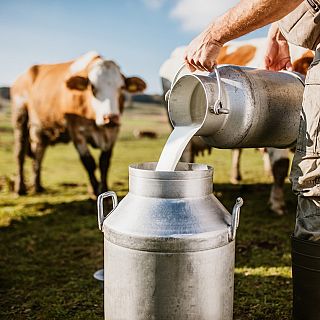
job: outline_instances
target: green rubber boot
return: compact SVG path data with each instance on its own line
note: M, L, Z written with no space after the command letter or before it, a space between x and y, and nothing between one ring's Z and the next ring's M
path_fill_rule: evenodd
M292 237L292 266L293 288L293 320L320 320L320 243L307 240L303 240L298 238Z

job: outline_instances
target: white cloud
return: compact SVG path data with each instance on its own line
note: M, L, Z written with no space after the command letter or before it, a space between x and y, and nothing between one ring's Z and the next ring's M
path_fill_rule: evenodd
M170 13L171 17L180 21L183 30L188 31L200 32L215 18L219 16L240 1L238 0L177 0L175 5Z
M150 8L155 10L161 8L159 7L163 7L162 6L166 0L142 0L145 5Z

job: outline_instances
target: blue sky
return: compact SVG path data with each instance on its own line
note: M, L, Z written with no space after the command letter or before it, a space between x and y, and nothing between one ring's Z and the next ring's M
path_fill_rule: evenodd
M158 73L160 65L170 54L175 47L189 43L202 29L208 22L238 1L230 0L223 4L221 0L89 0L41 0L1 0L0 7L0 25L1 35L0 64L0 85L10 85L19 74L32 64L41 63L53 63L72 59L90 50L96 50L105 57L115 60L120 66L125 75L139 75L147 81L149 93L160 93L161 89ZM266 28L252 34L247 37L258 37L266 35Z

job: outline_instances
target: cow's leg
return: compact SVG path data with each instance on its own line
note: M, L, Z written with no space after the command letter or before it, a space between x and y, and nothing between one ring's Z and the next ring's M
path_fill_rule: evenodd
M40 193L44 191L45 191L41 183L41 166L44 155L46 149L46 145L41 142L37 142L35 146L31 145L34 158L33 162L34 180L34 190L36 193Z
M87 144L84 137L80 140L77 136L77 140L73 142L80 156L80 159L88 174L89 178L94 194L97 196L99 195L99 183L95 175L96 165L95 161L92 155L91 154Z
M68 131L75 147L79 153L80 159L88 174L89 178L93 191L96 196L99 195L99 183L95 175L96 165L95 161L89 150L86 138L83 134L79 129L79 124L76 120L78 119L69 118L67 122Z
M31 124L29 129L31 145L31 149L33 160L34 185L34 190L37 194L38 193L45 191L41 184L41 166L44 155L47 145L45 142L45 139L41 130L37 125L33 125Z
M232 160L231 167L230 182L233 184L238 184L242 179L240 171L240 160L242 152L242 149L232 149Z
M82 163L87 171L92 188L95 195L98 196L99 194L99 183L95 175L96 165L95 161L88 148L85 152L82 147L77 148L77 149L80 155L80 159Z
M101 177L101 192L104 192L108 190L107 180L108 170L110 165L112 153L113 148L112 147L107 151L102 151L100 157L99 161L99 165Z
M267 148L259 148L260 153L261 152L263 160L264 168L265 173L269 176L273 175L272 174L272 167L269 153L268 152Z
M283 150L272 148L268 148L267 151L270 158L272 173L274 181L271 190L269 201L270 209L279 215L283 215L286 211L286 206L284 196L284 184L285 180L288 175L289 165L289 150Z
M14 116L13 122L14 124L14 142L15 158L18 165L18 171L15 183L15 191L20 195L26 194L26 186L24 180L24 163L26 152L28 145L29 141L28 132L28 114L26 109L20 109Z

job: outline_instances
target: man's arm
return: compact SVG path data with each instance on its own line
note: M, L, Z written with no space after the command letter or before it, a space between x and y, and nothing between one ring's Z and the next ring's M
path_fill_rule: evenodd
M191 71L200 70L212 71L216 59L223 44L278 20L282 18L296 8L303 0L241 0L237 5L229 10L215 21L196 38L188 46L185 53L185 60Z

